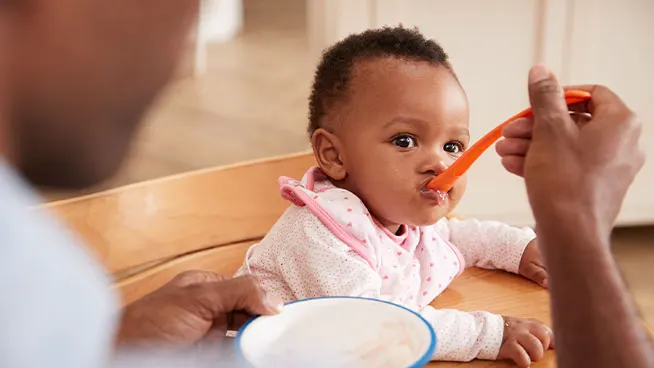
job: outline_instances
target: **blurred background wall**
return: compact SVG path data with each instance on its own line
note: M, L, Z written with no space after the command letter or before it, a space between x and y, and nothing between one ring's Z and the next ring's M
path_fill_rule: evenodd
M654 224L654 91L654 0L261 0L203 0L198 29L190 37L188 51L179 75L162 96L145 122L126 165L116 177L93 191L203 168L307 150L309 143L305 130L307 119L307 100L313 69L323 48L353 32L385 25L417 26L423 33L441 43L448 53L469 97L472 111L471 129L474 140L511 115L527 106L526 79L528 68L536 62L545 62L558 74L563 83L603 83L617 91L639 114L644 122L643 143L650 159L631 190L620 217L621 228L616 234L616 253L634 294L650 322L654 326L654 232L650 226ZM472 168L466 197L456 212L462 215L506 221L515 224L532 224L532 219L521 180L504 172L496 155L491 150ZM84 193L48 193L47 199L64 198Z

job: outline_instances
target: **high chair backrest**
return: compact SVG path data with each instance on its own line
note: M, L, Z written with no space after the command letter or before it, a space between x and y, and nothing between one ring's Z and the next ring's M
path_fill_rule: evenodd
M279 176L301 177L315 162L311 152L193 172L132 185L84 197L47 204L44 208L59 214L87 243L114 276L125 304L159 287L179 272L190 269L206 270L228 275L233 274L243 261L244 253L249 245L260 240L289 205L278 193L277 180Z

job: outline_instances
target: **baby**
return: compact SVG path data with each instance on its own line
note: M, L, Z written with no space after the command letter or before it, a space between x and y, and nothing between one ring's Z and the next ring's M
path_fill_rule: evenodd
M371 30L345 38L326 51L317 69L310 99L310 118L309 133L318 167L311 168L299 182L290 178L279 179L281 195L292 204L261 242L248 250L245 262L237 274L251 273L258 277L266 290L287 301L320 296L358 296L382 299L400 304L420 313L435 329L438 339L434 360L512 359L522 366L540 359L551 344L551 330L538 321L501 316L481 311L436 310L428 305L467 267L472 266L518 273L546 287L546 273L536 246L535 233L530 228L514 228L499 222L447 219L464 194L466 183L462 177L443 199L425 185L456 160L469 145L469 110L466 96L442 48L416 31L398 27Z

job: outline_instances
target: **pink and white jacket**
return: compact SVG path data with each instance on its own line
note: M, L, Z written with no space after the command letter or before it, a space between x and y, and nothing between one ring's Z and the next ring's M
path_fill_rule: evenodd
M420 313L433 327L439 340L433 360L468 361L476 358L493 360L497 357L503 338L504 322L501 316L482 311L468 312L453 310L437 310L428 305L468 266L505 270L516 274L525 246L536 237L534 231L528 228L517 229L498 222L470 220L443 219L431 226L421 227L405 226L399 237L379 224L369 213L360 199L349 191L335 187L320 169L314 167L307 172L301 182L285 177L279 179L281 195L293 204L282 216L262 240L248 250L244 264L235 275L250 273L258 277L266 291L276 295L286 302L306 298L324 296L359 296L381 299L400 304Z

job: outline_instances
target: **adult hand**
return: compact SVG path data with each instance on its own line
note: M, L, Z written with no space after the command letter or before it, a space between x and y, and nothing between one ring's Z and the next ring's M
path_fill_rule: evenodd
M567 107L563 95L563 91L554 75L543 66L535 66L529 73L529 96L535 117L516 120L502 131L505 138L495 146L506 169L525 178L530 203L539 227L544 219L550 219L560 216L591 216L600 227L597 231L608 238L627 191L644 162L644 155L638 144L641 131L641 125L634 113L611 91L605 87L593 85L568 87L567 89L586 90L593 96L590 102ZM570 114L570 110L590 116L584 121L575 121Z
M118 344L123 345L162 345L178 347L186 347L206 339L223 338L227 330L236 328L253 315L268 315L278 313L282 307L282 303L271 295L265 293L255 278L251 276L228 279L212 273L197 271L190 271L181 274L159 289L127 306L124 310L118 335Z

